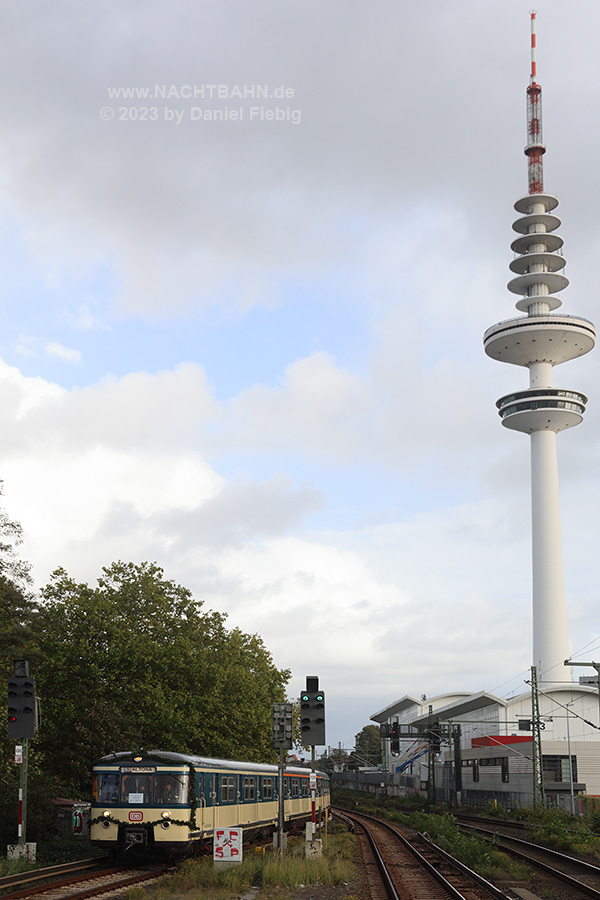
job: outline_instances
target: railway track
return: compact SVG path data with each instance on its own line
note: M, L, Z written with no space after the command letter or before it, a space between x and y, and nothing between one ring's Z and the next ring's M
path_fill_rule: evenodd
M507 895L437 848L423 836L409 841L396 827L373 817L340 809L335 811L337 815L358 826L367 880L372 900L477 900L507 900Z
M109 891L123 890L138 883L157 878L168 870L167 866L147 866L143 868L118 867L102 868L102 864L106 864L106 858L95 859L35 870L17 875L0 878L0 900L18 900L35 896L42 900L81 900L103 894Z
M554 889L564 890L564 886L568 884L568 894L569 900L591 897L600 899L600 867L516 837L496 832L490 829L472 825L462 824L461 828L493 842L497 848L521 860L540 873L539 879Z

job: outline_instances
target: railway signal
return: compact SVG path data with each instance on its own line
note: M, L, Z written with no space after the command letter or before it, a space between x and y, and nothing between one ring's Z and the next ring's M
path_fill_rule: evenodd
M7 703L8 711L8 737L14 739L25 739L34 737L37 726L36 708L35 679L24 672L29 670L27 664L21 666L21 660L14 663L15 674L8 679Z
M324 692L318 689L318 677L312 676L306 676L306 690L302 692L300 699L301 703L301 735L302 745L306 747L320 746L325 744L325 701Z
M391 753L395 755L399 754L400 750L399 743L399 729L397 723L391 723L389 727L389 735L391 739L391 747L390 745Z
M273 749L291 750L292 746L292 718L293 704L289 703L274 703L272 714L272 745Z

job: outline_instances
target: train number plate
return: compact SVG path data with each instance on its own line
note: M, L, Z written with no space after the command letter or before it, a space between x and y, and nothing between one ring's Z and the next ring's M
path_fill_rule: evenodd
M143 821L143 812L139 811L129 811L129 821L134 822L139 822Z

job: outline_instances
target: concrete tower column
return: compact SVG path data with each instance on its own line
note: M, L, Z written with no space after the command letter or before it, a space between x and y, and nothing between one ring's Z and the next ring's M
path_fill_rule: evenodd
M563 664L570 654L567 619L560 519L559 489L556 440L555 431L541 430L531 433L532 552L533 663L536 667L543 685L549 681L565 681L569 676Z

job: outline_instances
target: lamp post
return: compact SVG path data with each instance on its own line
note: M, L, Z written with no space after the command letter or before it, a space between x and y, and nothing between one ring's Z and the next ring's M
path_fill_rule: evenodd
M571 806L571 812L573 816L575 814L574 803L574 797L573 774L572 761L570 737L569 714L569 707L575 703L575 700L565 704L567 712L567 733L568 749L569 771L570 786Z

